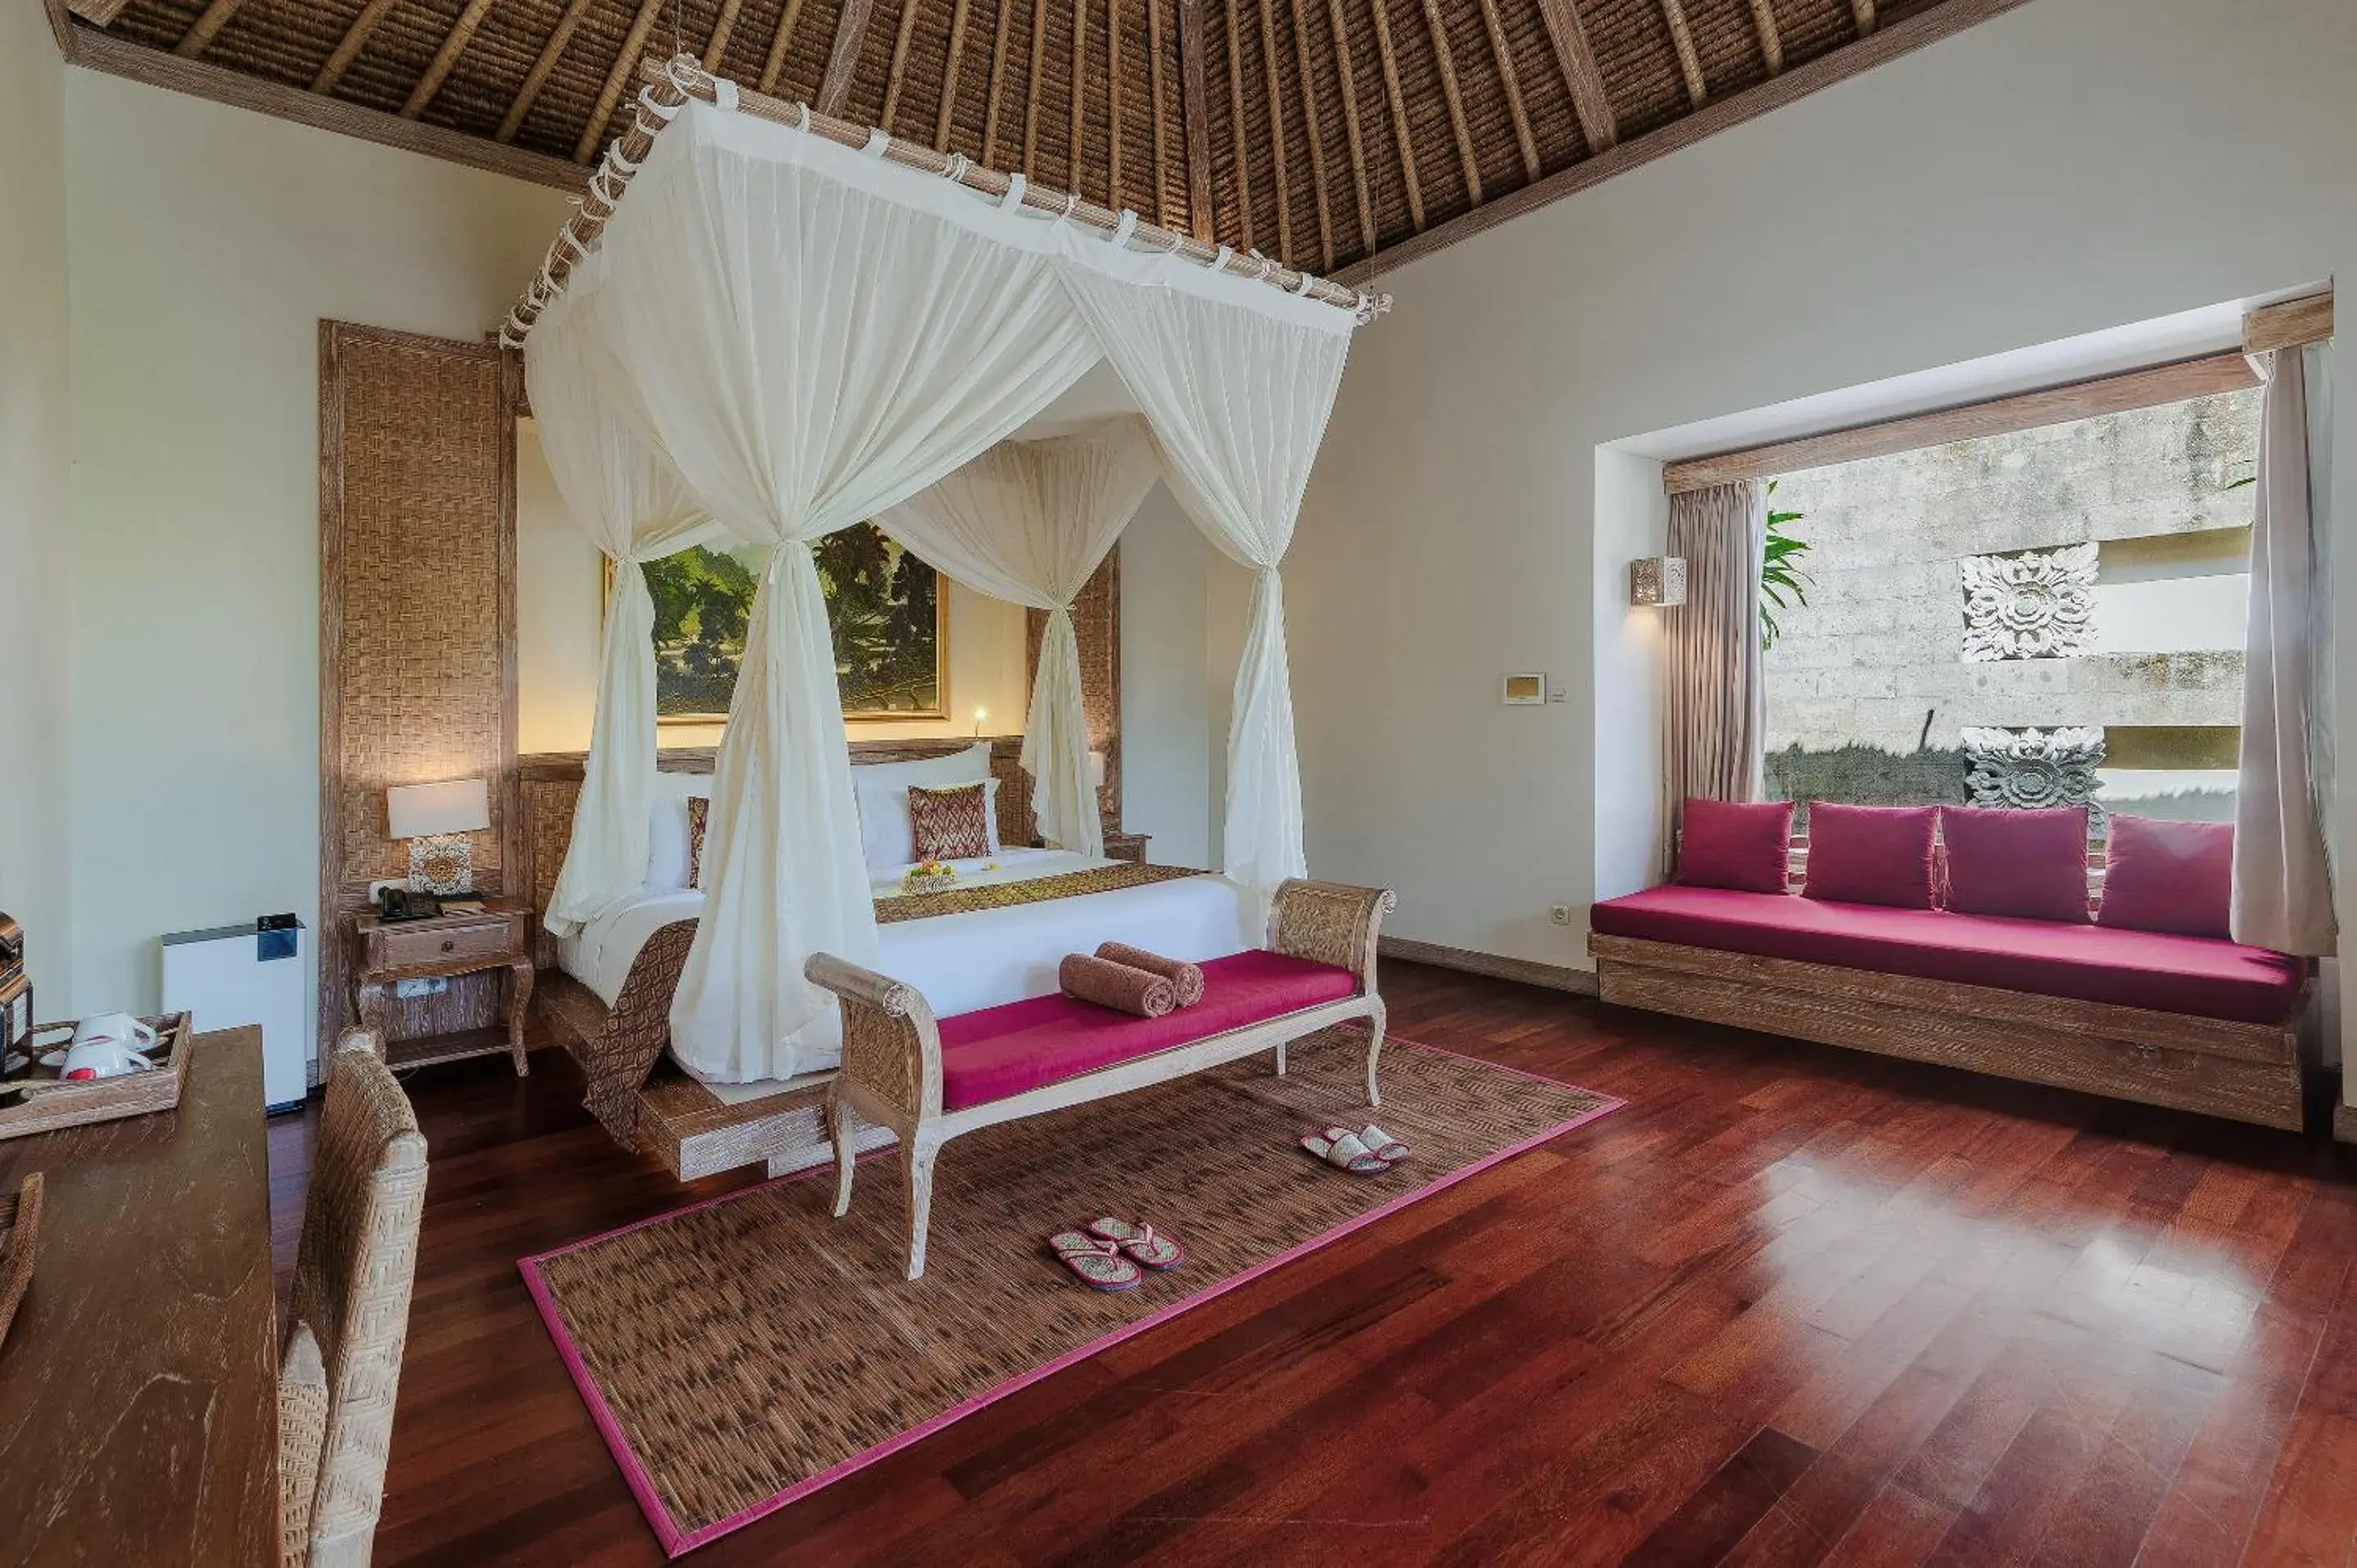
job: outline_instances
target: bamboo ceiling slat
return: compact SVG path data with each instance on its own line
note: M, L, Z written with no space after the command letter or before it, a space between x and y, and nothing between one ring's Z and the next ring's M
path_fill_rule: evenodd
M1587 181L1569 173L1600 157L1599 177L1684 144L1680 124L1728 124L1719 107L1797 70L1817 86L2017 5L2022 0L126 0L103 35L83 15L67 23L66 48L92 38L84 64L203 91L217 77L142 66L145 50L184 58L319 100L319 108L295 114L268 91L214 95L401 144L354 110L370 110L482 140L481 164L546 179L546 156L586 163L622 122L640 62L684 51L726 80L1049 182L1214 241L1317 268L1352 268L1414 241L1420 254L1487 207L1506 213Z

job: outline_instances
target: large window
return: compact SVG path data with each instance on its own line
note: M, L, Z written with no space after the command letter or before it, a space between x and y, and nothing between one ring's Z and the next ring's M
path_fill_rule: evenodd
M2087 801L2104 812L2209 819L2232 817L2260 392L2255 388L1784 475L1770 496L1774 537L1799 542L1771 547L1767 685L1768 792L1779 798L1890 804L1944 802L2024 805Z

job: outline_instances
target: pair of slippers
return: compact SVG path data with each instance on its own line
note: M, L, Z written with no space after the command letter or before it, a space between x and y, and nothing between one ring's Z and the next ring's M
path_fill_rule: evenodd
M1149 1227L1135 1225L1109 1216L1093 1220L1084 1230L1070 1230L1049 1237L1048 1247L1084 1283L1096 1289L1110 1292L1135 1288L1144 1278L1142 1270L1163 1272L1178 1267L1185 1257L1178 1242Z
M1354 1175L1366 1176L1380 1174L1410 1155L1409 1147L1371 1122L1355 1133L1339 1126L1327 1127L1322 1133L1307 1134L1298 1139L1299 1146L1318 1159Z

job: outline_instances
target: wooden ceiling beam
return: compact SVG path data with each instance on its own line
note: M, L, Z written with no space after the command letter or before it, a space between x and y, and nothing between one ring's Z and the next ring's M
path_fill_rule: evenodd
M1458 156L1471 202L1478 207L1484 201L1480 175L1451 52L1437 0L1422 0L1422 6L1435 53Z
M814 107L828 115L840 114L848 95L864 38L872 14L874 0L845 0Z
M613 62L575 148L574 158L576 163L589 163L604 140L604 132L636 68L652 27L661 11L664 0L643 0Z
M1264 74L1269 115L1278 233L1278 258L1289 263L1294 254L1289 196L1288 158L1283 115L1272 10L1275 0L1265 0L1254 6L1259 16L1263 51Z
M885 96L879 118L879 126L888 133L892 132L906 68L909 48L917 16L918 0L902 0L900 16L888 68Z
M1149 72L1148 88L1151 102L1154 180L1154 205L1157 221L1171 226L1166 202L1164 174L1168 166L1165 98L1164 48L1160 0L1147 0L1148 51Z
M1177 16L1181 68L1181 100L1190 226L1197 239L1213 240L1214 220L1211 183L1207 83L1201 40L1202 15L1200 0L1178 0Z
M1088 0L1073 0L1073 48L1070 84L1068 165L1067 191L1079 192L1081 188Z
M932 145L946 152L961 75L962 57L969 18L969 0L955 0L942 88Z
M1413 231L1421 232L1426 225L1424 202L1387 16L1389 0L1368 0L1377 39L1379 61L1384 81L1386 100L1396 145L1399 150Z
M743 0L723 0L722 7L716 20L714 30L700 59L706 72L716 72L731 39Z
M1028 71L1027 77L1022 169L1028 177L1035 172L1038 118L1040 99L1039 80L1044 59L1044 33L1047 0L1033 0Z
M468 0L424 73L410 93L399 113L402 118L416 120L443 84L479 28L490 6L490 0Z
M1539 178L1541 165L1509 45L1496 7L1496 0L1479 0L1484 27L1508 105L1509 114L1529 180Z
M1297 72L1302 96L1302 106L1311 160L1315 208L1320 252L1320 272L1332 269L1335 258L1329 199L1316 88L1312 75L1306 34L1307 28L1301 0L1290 0Z
M772 35L759 82L759 90L765 94L774 92L802 9L803 0L789 0Z
M1220 7L1225 17L1232 149L1239 199L1243 249L1253 252L1257 244L1251 184L1250 157L1244 136L1244 103L1239 29L1234 3L1222 3Z
M391 9L396 0L367 0L312 82L310 91L324 96L331 96L345 73ZM504 142L511 138L503 135L496 139Z
M1120 0L1106 0L1108 110L1108 206L1118 211L1125 209L1122 177L1123 155L1122 127L1123 113L1120 22Z
M1362 247L1367 254L1377 249L1378 241L1367 175L1362 133L1358 109L1354 74L1340 0L1327 0L1326 14L1341 89L1347 148L1350 159Z
M1859 36L1863 37L1871 34L1878 25L1878 16L1876 0L1851 0L1851 7Z
M1348 264L1334 274L1334 282L1367 287L1374 278L1526 213L1653 161L2027 4L2029 0L1942 0L1941 4L1879 25L1873 35L1802 62L1779 76L1713 100L1705 107L1617 144L1611 150L1555 170L1541 179L1393 244L1373 258Z
M1780 30L1774 15L1772 0L1749 0L1761 55L1769 75L1772 77L1781 73L1783 68L1783 54Z
M1618 142L1617 116L1577 13L1576 0L1538 0L1540 12L1590 155L1607 150ZM1691 38L1686 38L1685 52L1692 52ZM1667 0L1668 6L1677 7L1680 0ZM1679 13L1678 27L1684 27L1683 12Z
M205 8L174 47L174 54L184 59L198 59L219 32L242 6L244 0L210 0Z
M1664 21L1671 36L1692 108L1700 109L1707 102L1707 86L1684 8L1683 0L1661 0Z
M986 91L985 113L981 160L986 166L995 166L996 129L1004 83L1004 69L1009 27L1015 0L998 0L995 41Z

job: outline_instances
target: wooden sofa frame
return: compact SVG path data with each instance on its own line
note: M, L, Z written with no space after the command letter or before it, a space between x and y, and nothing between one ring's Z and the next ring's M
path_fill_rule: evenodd
M2306 990L2283 1025L2258 1025L1629 938L1590 933L1602 1002L2295 1131L2304 1125L2299 1029L2310 998Z
M805 974L841 998L844 1018L843 1068L834 1080L829 1112L837 1170L836 1217L848 1212L862 1119L888 1129L899 1144L909 1209L905 1277L917 1280L924 1270L934 1162L942 1144L962 1133L1168 1081L1272 1049L1277 1074L1285 1073L1287 1044L1318 1029L1361 1017L1372 1022L1364 1076L1370 1105L1379 1103L1376 1071L1386 1027L1386 1011L1375 985L1376 950L1383 917L1397 904L1393 892L1293 879L1280 886L1275 899L1270 950L1351 971L1357 982L1352 994L994 1101L945 1111L942 1049L937 1022L921 993L887 976L822 952L807 961Z

